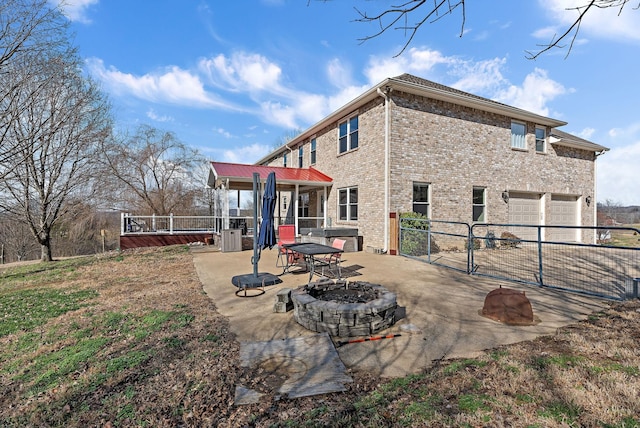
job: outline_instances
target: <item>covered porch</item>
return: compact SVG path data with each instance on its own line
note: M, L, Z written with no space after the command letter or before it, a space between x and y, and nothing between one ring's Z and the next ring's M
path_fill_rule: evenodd
M267 177L271 171L276 174L276 183L277 201L275 213L276 226L284 224L293 224L297 235L313 230L330 228L333 220L327 216L327 206L328 194L334 180L314 168L289 168L217 162L211 162L207 185L217 192L215 199L216 205L215 210L222 220L222 229L234 228L232 212L240 212L241 196L240 191L253 191L253 174L258 173L260 178L259 199L261 200ZM232 197L236 202L237 206L231 206ZM251 235L252 230L245 231Z

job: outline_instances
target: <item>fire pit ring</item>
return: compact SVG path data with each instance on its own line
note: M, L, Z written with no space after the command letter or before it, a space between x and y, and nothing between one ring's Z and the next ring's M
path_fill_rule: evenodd
M361 281L348 282L344 280L336 280L323 279L297 288L291 292L291 297L294 307L294 319L301 325L310 330L317 332L326 332L331 335L340 337L365 336L373 334L390 327L395 323L395 313L397 306L396 294L379 285Z

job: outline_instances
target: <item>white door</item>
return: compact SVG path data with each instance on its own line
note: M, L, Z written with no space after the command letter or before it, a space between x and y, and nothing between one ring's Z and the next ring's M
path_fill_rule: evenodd
M577 197L566 195L552 195L550 205L550 214L549 225L573 226L578 225L578 220ZM546 234L546 240L552 241L573 242L577 241L578 229L564 229L548 228Z
M532 225L536 225L540 224L540 194L536 194L509 192L509 201L508 205L509 213L509 224ZM522 239L531 240L537 240L537 228L516 227L512 227L510 232Z

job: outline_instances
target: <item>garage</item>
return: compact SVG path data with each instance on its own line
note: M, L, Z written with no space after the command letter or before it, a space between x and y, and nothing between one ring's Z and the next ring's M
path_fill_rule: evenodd
M538 225L540 222L540 194L509 192L508 212L509 224L531 225ZM510 232L522 239L531 240L537 240L537 228L516 227L512 227Z
M548 225L553 226L561 225L564 226L574 226L578 225L578 197L569 195L553 194L551 198L549 214L550 214ZM574 229L564 229L548 228L546 232L546 240L550 241L573 242L577 241L578 230Z

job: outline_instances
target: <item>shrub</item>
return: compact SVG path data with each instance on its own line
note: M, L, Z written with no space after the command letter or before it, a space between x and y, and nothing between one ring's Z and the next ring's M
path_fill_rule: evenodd
M511 232L506 231L501 234L501 245L502 247L513 248L517 248L517 246L521 243L521 239Z
M400 249L401 253L414 256L422 256L428 253L427 249L429 225L428 218L423 214L412 212L400 213L400 218L403 219L401 223L403 228L401 236ZM439 252L439 249L432 236L431 243L431 253Z
M474 238L473 241L473 249L475 250L479 250L481 246L481 240L478 238ZM469 240L467 239L465 239L465 250L468 250L469 248Z

